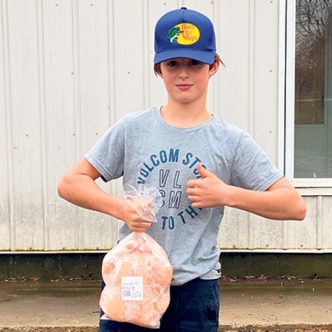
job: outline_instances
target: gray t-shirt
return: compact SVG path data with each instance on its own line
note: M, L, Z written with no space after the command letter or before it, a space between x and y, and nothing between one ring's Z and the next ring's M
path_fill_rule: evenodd
M105 182L123 176L123 183L136 187L143 185L156 187L160 192L163 202L157 216L157 220L147 232L164 248L174 269L172 285L180 285L195 278L209 279L218 278L220 274L219 256L220 251L217 245L217 236L224 211L224 206L208 209L193 209L187 197L186 190L188 180L200 177L196 168L198 162L215 174L226 183L244 188L264 191L283 175L275 168L268 157L246 132L236 127L214 117L208 122L189 128L176 128L166 123L161 116L159 108L153 108L142 112L134 113L125 116L109 129L85 157L101 174ZM131 232L125 223L121 228L119 236L120 240Z

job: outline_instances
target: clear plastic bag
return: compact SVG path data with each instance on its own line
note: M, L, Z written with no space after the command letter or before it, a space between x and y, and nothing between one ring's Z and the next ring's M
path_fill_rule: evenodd
M102 273L103 279L106 285L102 292L100 300L100 306L105 313L104 319L108 318L116 321L127 322L137 325L150 328L160 328L160 319L168 307L170 299L170 285L173 271L166 254L163 249L152 237L145 233L141 233L133 232L126 237L107 254L104 258L102 266ZM153 190L149 192L148 190L138 191L133 189L129 192L127 187L126 198L132 200L133 204L149 206L149 204L154 205L154 212L158 208L158 204L154 204L158 198L153 196Z
M127 184L124 187L125 193L124 195L125 199L129 200L132 205L136 208L136 210L142 218L145 218L153 222L157 222L156 216L162 204L162 199L158 190L151 186L141 186L137 188Z

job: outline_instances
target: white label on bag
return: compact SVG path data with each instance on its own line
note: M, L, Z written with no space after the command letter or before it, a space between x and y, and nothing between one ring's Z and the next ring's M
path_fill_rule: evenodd
M122 296L122 300L127 301L136 301L143 300L143 276L129 276L125 277L121 277Z

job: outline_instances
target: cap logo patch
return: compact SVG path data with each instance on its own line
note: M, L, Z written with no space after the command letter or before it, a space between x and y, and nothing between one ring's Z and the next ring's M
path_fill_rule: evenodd
M167 37L170 42L173 43L183 45L191 45L195 43L199 40L200 36L200 32L198 28L194 25L189 23L180 23L175 26L169 30Z

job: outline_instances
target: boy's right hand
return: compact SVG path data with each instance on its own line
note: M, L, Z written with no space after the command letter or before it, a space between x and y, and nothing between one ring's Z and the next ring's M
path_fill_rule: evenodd
M123 199L123 221L127 223L127 225L131 231L138 232L144 232L150 228L153 221L153 217L152 208L151 204L146 204L144 205L140 204L136 204L136 202L128 199Z

